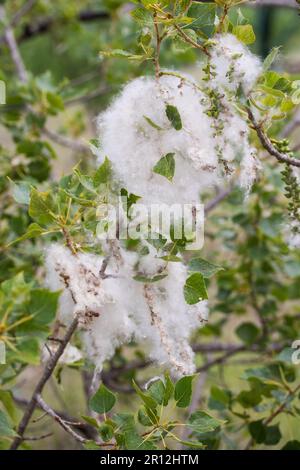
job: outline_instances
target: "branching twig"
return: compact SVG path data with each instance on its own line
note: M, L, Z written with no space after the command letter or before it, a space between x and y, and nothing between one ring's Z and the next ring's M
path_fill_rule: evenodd
M187 35L182 28L175 23L174 26L180 36L188 43L194 47L200 50L204 53L209 57L210 57L210 53L208 52L207 48L200 44L199 44Z
M40 394L37 394L36 399L37 404L38 403L39 407L55 420L60 426L76 440L80 442L81 444L85 444L90 441L89 440L83 437L76 432L72 429L71 425L75 425L72 423L70 423L61 418L42 398Z
M293 158L285 154L284 154L277 150L263 130L262 125L257 122L250 108L247 108L247 111L249 119L252 124L263 147L267 150L269 154L273 156L280 162L289 164L293 166L300 167L300 159Z
M26 410L20 423L17 430L18 436L14 440L11 446L11 449L17 449L21 443L23 439L25 431L29 423L37 404L37 398L41 393L45 385L51 376L58 362L78 325L78 319L79 318L75 317L67 330L65 335L63 339L55 353L50 357L45 367L42 375L38 383L35 388Z
M293 396L300 390L300 383L299 385L294 388L294 389L289 391L281 405L276 408L270 415L269 417L265 419L263 423L264 423L265 426L269 425L277 416L283 412ZM245 448L245 450L247 450L251 449L251 448L255 442L253 438L252 437Z

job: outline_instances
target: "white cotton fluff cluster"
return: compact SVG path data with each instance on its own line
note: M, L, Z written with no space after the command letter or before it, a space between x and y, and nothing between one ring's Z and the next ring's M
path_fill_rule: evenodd
M81 253L74 257L66 247L55 244L48 249L46 260L48 287L53 290L63 289L60 299L60 319L68 324L76 313L79 315L84 345L88 356L94 361L98 371L102 370L103 362L112 357L117 347L133 339L142 343L150 358L171 371L174 376L186 375L194 372L193 352L189 344L189 338L192 331L206 322L208 314L206 301L191 306L187 305L184 298L183 288L187 275L186 267L179 263L161 264L161 260L155 259L151 264L138 262L137 254L120 249L121 259L117 267L114 259L105 270L107 277L102 279L99 274L103 260L102 256ZM140 274L150 275L162 268L169 276L152 284L144 284L133 279L137 268Z
M213 63L215 75L210 84L220 90L220 88L234 92L241 86L246 94L250 92L262 71L262 64L258 57L251 53L248 48L244 45L232 34L224 34L215 37L216 43L211 49L211 63Z
M217 43L212 49L211 64L215 73L209 83L200 82L198 85L193 78L184 74L163 75L157 80L152 77L137 78L126 85L121 93L107 110L99 115L98 121L99 135L101 147L100 163L106 155L112 161L117 177L128 190L142 197L144 203L198 203L200 194L221 182L222 178L239 174L241 186L249 190L256 175L257 163L254 150L249 143L249 131L245 118L235 109L233 96L226 96L225 90L236 91L240 84L248 91L255 82L261 70L259 59L253 55L232 35L219 36ZM174 153L175 163L175 174L172 182L152 170L160 159L168 153ZM219 90L219 100L220 114L217 121L207 113L210 103L206 92L207 86L215 90ZM166 115L166 105L175 106L180 113L183 128L179 131L173 128ZM216 132L216 126L222 122L222 132Z

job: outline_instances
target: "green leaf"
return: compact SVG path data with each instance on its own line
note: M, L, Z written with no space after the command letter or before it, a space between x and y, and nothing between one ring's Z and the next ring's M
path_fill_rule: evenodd
M122 447L128 450L145 450L156 449L150 439L144 441L142 437L138 433L133 415L126 413L120 413L115 416L115 420L121 433L122 433L119 440L123 444Z
M253 323L245 322L237 327L236 331L235 331L237 335L244 343L249 344L253 343L258 337L259 335L259 329Z
M253 27L249 24L247 25L238 25L233 28L233 34L242 42L247 45L254 43L256 39L255 34L253 30Z
M275 424L277 425L270 426L266 426L266 436L264 442L264 444L269 446L272 445L277 445L282 437L281 432L279 428L279 424Z
M0 436L3 437L12 437L17 435L10 425L6 416L2 410L0 410Z
M217 419L212 416L205 411L198 410L190 415L190 416L187 423L189 427L190 428L194 431L202 434L211 432L215 430L223 424L224 422Z
M84 420L85 421L92 426L98 429L99 428L99 424L97 420L94 417L86 415L82 415L82 417Z
M215 265L208 261L201 258L195 258L190 260L188 267L189 271L193 271L201 273L205 278L209 278L218 272L225 269L223 267L216 265Z
M265 441L266 437L266 427L263 423L263 420L258 420L250 423L248 426L249 431L252 438L259 444L263 443Z
M205 282L201 273L195 273L188 277L184 286L184 295L186 303L190 305L196 304L200 301L208 298Z
M144 115L145 116L143 116L146 121L147 121L149 125L159 131L161 131L164 129L155 123L148 117Z
M135 54L131 53L131 52L120 49L111 49L113 50L105 51L100 51L99 54L100 58L106 58L104 57L111 58L126 58L130 60L140 60L144 58L144 56L143 55Z
M282 436L278 424L272 426L268 426L264 424L263 420L258 420L250 423L248 427L251 437L259 444L265 443L264 444L269 446L278 444Z
M40 325L47 325L52 322L55 317L58 305L58 301L60 292L52 292L46 289L33 289L31 292L30 301L28 307L29 313L34 316L34 321Z
M154 399L157 404L162 405L164 401L165 393L165 386L162 380L160 379L159 379L149 385L148 391L149 395Z
M276 356L276 360L290 364L292 364L292 357L296 350L290 347L286 347Z
M173 396L174 392L174 386L168 373L166 373L165 376L165 390L164 394L163 405L166 406L168 405L169 401Z
M203 34L203 31L206 35L210 35L213 32L216 15L216 11L217 5L213 3L197 3L193 2L188 12L188 16L190 16L193 18L193 22L190 27Z
M174 129L178 131L182 129L182 124L181 117L178 110L175 106L167 104L166 107L166 113L167 117L171 124Z
M173 179L175 171L175 164L174 153L168 153L160 159L157 163L153 168L154 172L161 175L165 177L170 181Z
M114 435L114 431L112 426L106 423L104 423L99 426L99 433L103 441L106 442L110 441Z
M230 391L226 389L222 389L214 385L211 388L210 396L208 405L210 409L221 410L225 410L229 405L231 401L231 393Z
M95 394L90 400L90 406L92 410L100 414L106 413L110 411L113 407L115 405L116 399L115 395L109 390L108 390L104 384L101 384L98 390Z
M56 217L54 213L53 214L54 208L52 194L50 191L44 192L40 192L33 188L32 187L30 195L29 215L34 219L40 224L48 224L54 221Z
M145 26L153 26L153 18L151 13L145 9L140 7L135 9L131 12L131 14L132 18L140 25L144 27Z
M294 440L290 440L292 441L289 441L283 446L281 450L293 451L298 450L299 452L300 448L300 441Z
M10 182L12 186L12 194L15 201L20 204L24 204L28 205L30 200L30 190L31 186L30 183L25 181L17 182L10 180Z
M39 344L36 338L29 338L31 339L26 339L21 342L18 346L17 352L12 352L11 357L20 362L25 364L40 365L40 349Z
M83 187L89 191L95 194L96 194L94 183L94 180L90 176L82 174L77 168L76 170L75 168L74 173Z
M151 410L155 411L157 407L157 403L155 399L152 396L145 393L141 390L135 382L134 380L133 382L133 386L136 391L138 395L142 400L146 406L147 407Z
M101 166L98 168L94 175L93 179L93 183L96 189L100 184L107 184L110 180L112 176L112 169L111 164L108 158L106 156L105 159Z
M196 375L192 375L190 376L185 376L180 379L176 382L175 389L174 397L176 401L176 406L179 407L184 408L188 406L189 406L191 400L192 394L192 382L195 376Z
M11 391L5 390L1 390L0 388L0 401L4 407L5 410L13 422L17 422L18 411L15 405L15 402L12 395Z
M153 424L152 418L151 420L149 417L149 415L147 411L146 412L146 407L143 407L138 410L138 420L142 425L147 427L148 426L152 426Z
M33 223L29 225L27 231L20 237L10 242L8 246L18 242L37 237L45 233L45 229L44 229L39 225L37 223Z
M274 47L265 59L263 63L263 71L267 71L271 66L274 61L277 57L279 53L280 49L280 47Z

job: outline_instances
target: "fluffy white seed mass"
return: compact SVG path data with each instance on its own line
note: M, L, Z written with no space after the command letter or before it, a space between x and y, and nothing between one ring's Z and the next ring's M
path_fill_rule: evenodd
M104 258L97 255L79 253L76 257L67 248L54 243L48 250L46 260L48 287L53 290L61 289L60 306L60 320L68 325L75 314L79 315L83 341L86 352L94 362L98 370L102 370L103 362L113 356L115 348L134 339L142 344L149 357L164 367L170 369L175 377L194 372L193 352L188 342L192 331L206 323L208 314L206 301L191 306L187 305L184 298L183 287L187 276L186 267L179 263L171 263L163 267L168 275L163 279L152 284L145 284L132 279L136 272L137 254L120 249L121 259L116 263L115 259L108 263L104 278L99 277ZM137 269L145 274L149 274L149 270L142 265ZM150 271L154 268L153 262Z
M262 71L262 66L259 58L250 52L247 47L242 44L233 34L225 34L216 36L216 42L211 51L211 62L214 67L215 76L212 81L212 85L218 88L222 88L225 90L236 91L241 85L246 95L250 92Z
M232 34L218 37L217 45L212 48L211 68L214 72L210 81L197 84L193 78L184 74L168 72L158 80L151 77L142 77L129 82L109 108L99 116L98 123L101 146L100 163L106 155L113 163L117 177L129 191L143 197L143 203L192 203L199 202L199 195L212 186L220 183L224 177L240 176L240 184L248 190L251 186L256 175L257 163L254 150L249 143L249 131L246 120L237 110L232 93L226 94L225 91L235 91L241 84L247 92L255 82L261 70L259 60L254 56ZM170 153L174 154L175 164L175 173L172 181L153 171L154 167L162 157ZM166 113L166 105L177 107L183 127L177 131L171 124ZM217 101L212 104L212 98L208 91L214 91ZM211 112L212 105L218 108L217 116Z

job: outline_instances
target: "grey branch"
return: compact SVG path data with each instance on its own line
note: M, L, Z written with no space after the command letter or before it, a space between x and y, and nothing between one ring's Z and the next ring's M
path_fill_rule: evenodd
M76 440L80 442L82 444L89 442L89 440L80 435L72 429L71 425L74 425L74 423L70 423L66 421L53 410L42 398L40 394L39 393L36 397L36 401L40 408L44 411L50 416L68 433Z
M74 151L82 153L86 153L90 151L89 146L81 142L77 141L56 133L49 129L45 127L42 130L43 134L51 140L61 146L69 148Z
M48 381L52 374L58 362L70 340L78 325L78 319L79 318L75 317L67 330L65 335L63 339L55 353L50 357L45 367L42 375L38 383L35 388L31 398L26 409L22 419L18 427L17 432L18 436L14 440L11 446L11 450L14 450L18 448L22 441L24 436L24 433L30 421L34 411L37 405L37 399L43 390L45 385Z
M25 66L19 51L18 47L13 30L10 24L5 27L4 36L5 41L10 51L12 59L16 69L19 80L23 83L26 83L27 79L27 74ZM0 19L5 25L6 19L6 15L4 6L0 5Z
M300 167L300 159L293 158L286 154L282 153L275 148L271 141L265 133L263 129L261 124L257 122L250 108L247 108L248 115L249 119L253 126L262 145L269 154L273 156L281 163L286 163L296 167Z

